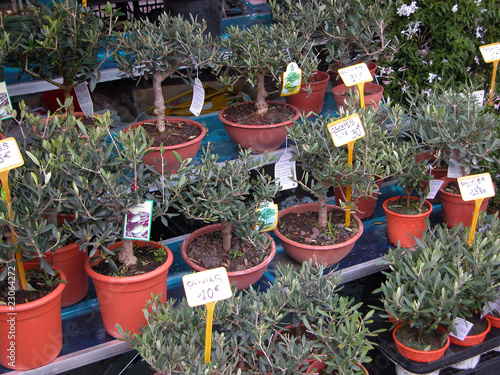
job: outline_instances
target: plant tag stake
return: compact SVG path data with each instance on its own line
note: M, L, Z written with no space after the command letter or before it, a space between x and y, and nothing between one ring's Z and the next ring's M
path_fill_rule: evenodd
M293 95L298 93L301 87L302 71L295 62L293 62L288 64L286 71L283 74L283 84L280 96L286 96Z
M337 147L347 144L348 150L348 158L347 162L349 167L352 165L354 144L356 140L365 136L365 131L358 114L356 113L351 115L327 124L327 126L334 144ZM349 184L346 188L346 201L350 203L351 201L351 194L352 188ZM345 218L345 226L350 227L350 209L347 208Z
M275 164L274 169L274 173L276 180L280 187L279 191L286 190L296 188L298 184L291 179L296 179L296 165L295 161L290 161L292 154L286 151L279 159Z
M184 275L182 279L183 284L188 305L191 307L199 306L205 304L207 312L207 316L205 342L205 350L204 363L210 363L212 329L214 308L217 301L223 300L232 297L232 292L227 273L227 270L223 267L217 268L195 273Z
M5 203L9 211L9 218L13 219L13 211L10 202L10 191L8 181L8 174L10 170L24 165L24 161L15 138L10 137L0 141L0 180L5 193ZM21 285L24 290L27 290L27 287L23 263L20 260L22 256L20 252L16 252L16 257L20 280ZM12 242L15 242L16 238L14 231L11 229Z
M460 340L463 341L473 326L473 323L467 321L461 318L457 317L455 321L454 320L454 325L457 332L457 334L450 333L451 336L455 337Z
M360 97L360 104L361 108L365 108L364 91L364 83L373 81L373 78L370 72L366 63L362 63L354 65L348 67L339 69L338 73L341 77L344 83L348 87L355 85L357 85Z
M128 239L145 241L149 241L150 237L152 218L153 200L147 200L144 202L139 204L130 210L125 216L123 234L123 239Z
M2 81L1 83L0 81L0 119L7 119L13 117L9 114L11 110L12 112L12 106L9 94L7 88L6 83Z
M92 99L89 91L87 82L82 82L74 87L75 93L79 104L85 116L86 117L91 118L94 116L94 112Z
M473 242L474 234L476 228L481 205L484 199L495 196L495 192L490 173L484 173L482 174L465 176L457 179L461 195L464 201L468 201L475 200L475 207L468 240L469 245Z
M482 106L484 101L485 93L485 91L483 90L476 90L471 93L471 99L475 99L477 105Z
M194 114L197 118L199 116L203 108L205 99L205 89L204 91L203 85L201 81L197 76L194 81L193 91L193 95L190 107L190 112Z
M257 209L256 211L259 216L258 219L258 223L256 226L256 230L259 230L261 232L265 232L273 230L276 228L278 221L278 205L271 201L267 201L262 203Z
M493 63L493 68L491 84L488 103L489 105L493 105L493 97L495 85L496 76L498 65L500 58L500 43L496 43L490 44L479 47L481 53L485 62L488 63Z

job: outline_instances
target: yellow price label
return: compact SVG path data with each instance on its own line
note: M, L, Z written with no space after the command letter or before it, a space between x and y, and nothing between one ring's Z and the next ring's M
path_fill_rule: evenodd
M327 124L328 130L330 134L334 144L337 147L347 144L361 138L365 136L365 131L360 119L359 114L355 113L349 116L348 116Z
M339 68L338 73L341 77L345 85L348 87L364 83L373 81L373 77L370 72L366 63L361 63L340 69Z

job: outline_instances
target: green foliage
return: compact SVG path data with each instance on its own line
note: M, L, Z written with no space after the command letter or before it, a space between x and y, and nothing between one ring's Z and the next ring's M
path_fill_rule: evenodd
M336 293L341 276L334 271L326 272L323 267L314 268L309 261L296 270L290 265L277 265L275 283L261 293L251 287L229 299L217 302L214 316L214 332L212 338L211 364L203 365L205 314L202 307L189 308L185 299L176 304L171 300L164 305L158 302L158 297L154 297L149 309L144 310L148 322L140 334L123 333L123 338L157 371L163 374L184 373L204 374L208 369L215 374L296 374L305 372L307 359L312 357L312 352L325 354L329 360L329 369L344 374L355 374L360 368L356 365L371 360L366 353L376 345L369 339L376 334L369 331L368 326L373 310L365 314L360 311L361 305ZM296 326L302 323L316 339L306 339L305 332L298 338L282 334L280 330L292 322Z

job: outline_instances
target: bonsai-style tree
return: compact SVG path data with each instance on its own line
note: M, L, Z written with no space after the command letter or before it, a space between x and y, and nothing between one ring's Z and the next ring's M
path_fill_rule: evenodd
M256 230L256 225L259 224L256 212L261 203L272 200L278 190L278 186L272 182L270 176L259 173L254 177L251 171L257 171L271 160L265 152L261 158L251 157L251 150L240 151L239 158L222 163L218 163L218 155L210 152L210 143L200 158L200 166L188 168L191 180L186 183L185 189L178 189L175 198L174 203L183 213L186 217L201 220L207 223L219 221L222 227L223 250L230 253L232 233L248 242L252 243L255 247L262 250L262 260L264 256L264 251L269 245L265 235ZM188 174L188 171L182 171L183 174Z
M360 364L370 361L367 352L376 345L369 340L377 334L368 330L373 311L364 314L358 310L361 305L335 292L340 282L339 274L333 271L325 272L323 267L313 267L310 262L305 262L299 270L289 265L277 265L275 282L264 291L251 288L218 303L214 317L214 323L218 328L213 332L211 363L203 364L204 344L204 315L200 308L189 308L185 299L177 303L171 300L165 305L158 304L156 299L152 300L151 307L144 310L148 321L142 332L134 335L124 332L123 337L155 370L165 374L178 372L187 373L203 373L207 371L216 374L240 373L245 374L266 374L305 373L307 361L313 359L313 350L319 358L335 353L334 365L330 367L344 374L356 374ZM289 337L278 331L294 320L296 326L303 322L306 329L300 338ZM335 328L339 335L332 340L330 336ZM314 340L310 335L317 335Z
M147 19L134 19L126 23L124 32L117 39L119 51L115 56L119 69L130 77L140 76L152 80L154 95L154 114L157 120L156 125L159 132L165 132L165 103L162 90L162 83L166 79L175 75L179 75L185 78L190 77L193 69L201 69L209 63L215 54L216 49L211 35L206 33L206 24L205 20L198 22L196 18L188 20L179 15L175 17L163 13L156 22L152 22Z
M32 30L23 39L16 50L15 57L9 61L12 66L16 66L32 76L50 83L64 92L64 99L69 98L74 87L83 82L93 81L95 74L99 79L99 69L106 60L111 56L112 52L108 50L109 42L113 36L115 28L118 24L118 13L114 11L109 3L101 10L102 18L76 0L63 0L33 8L33 14L40 27ZM74 108L72 104L68 111L73 116ZM23 35L25 29L21 28L15 31ZM18 35L13 31L11 36L15 39ZM61 78L62 82L56 79Z

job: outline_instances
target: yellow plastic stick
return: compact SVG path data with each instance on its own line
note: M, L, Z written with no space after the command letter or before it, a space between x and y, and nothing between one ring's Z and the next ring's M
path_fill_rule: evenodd
M348 203L349 207L348 208L345 212L345 225L346 227L350 227L350 211L351 193L352 193L351 189L352 189L350 184L346 189L346 199ZM347 161L348 167L352 167L353 157L353 153L354 145L355 141L351 141L347 143L348 153L348 157Z
M357 84L358 89L360 98L360 106L363 110L365 107L364 88L364 82Z
M206 324L205 347L205 353L204 360L205 364L210 362L211 350L212 334L213 316L215 305L217 301L213 301L206 304L207 315Z
M499 60L495 60L494 62L493 60L493 71L492 75L491 86L490 90L489 95L488 105L493 105L493 101L495 84L496 77L498 64Z
M480 198L476 200L475 201L475 207L472 222L470 227L470 231L468 239L468 244L470 245L473 241L475 232L477 225L480 208L484 198Z
M13 212L12 208L10 204L10 191L8 183L8 174L9 170L5 170L0 172L0 180L5 192L5 202L7 207L9 211L9 218L12 219L13 217ZM27 286L26 281L24 267L23 263L20 260L22 256L20 252L18 252L14 255L16 256L18 271L20 279L21 287L25 290L27 290ZM14 232L11 227L11 234L12 242L15 242L17 238Z

